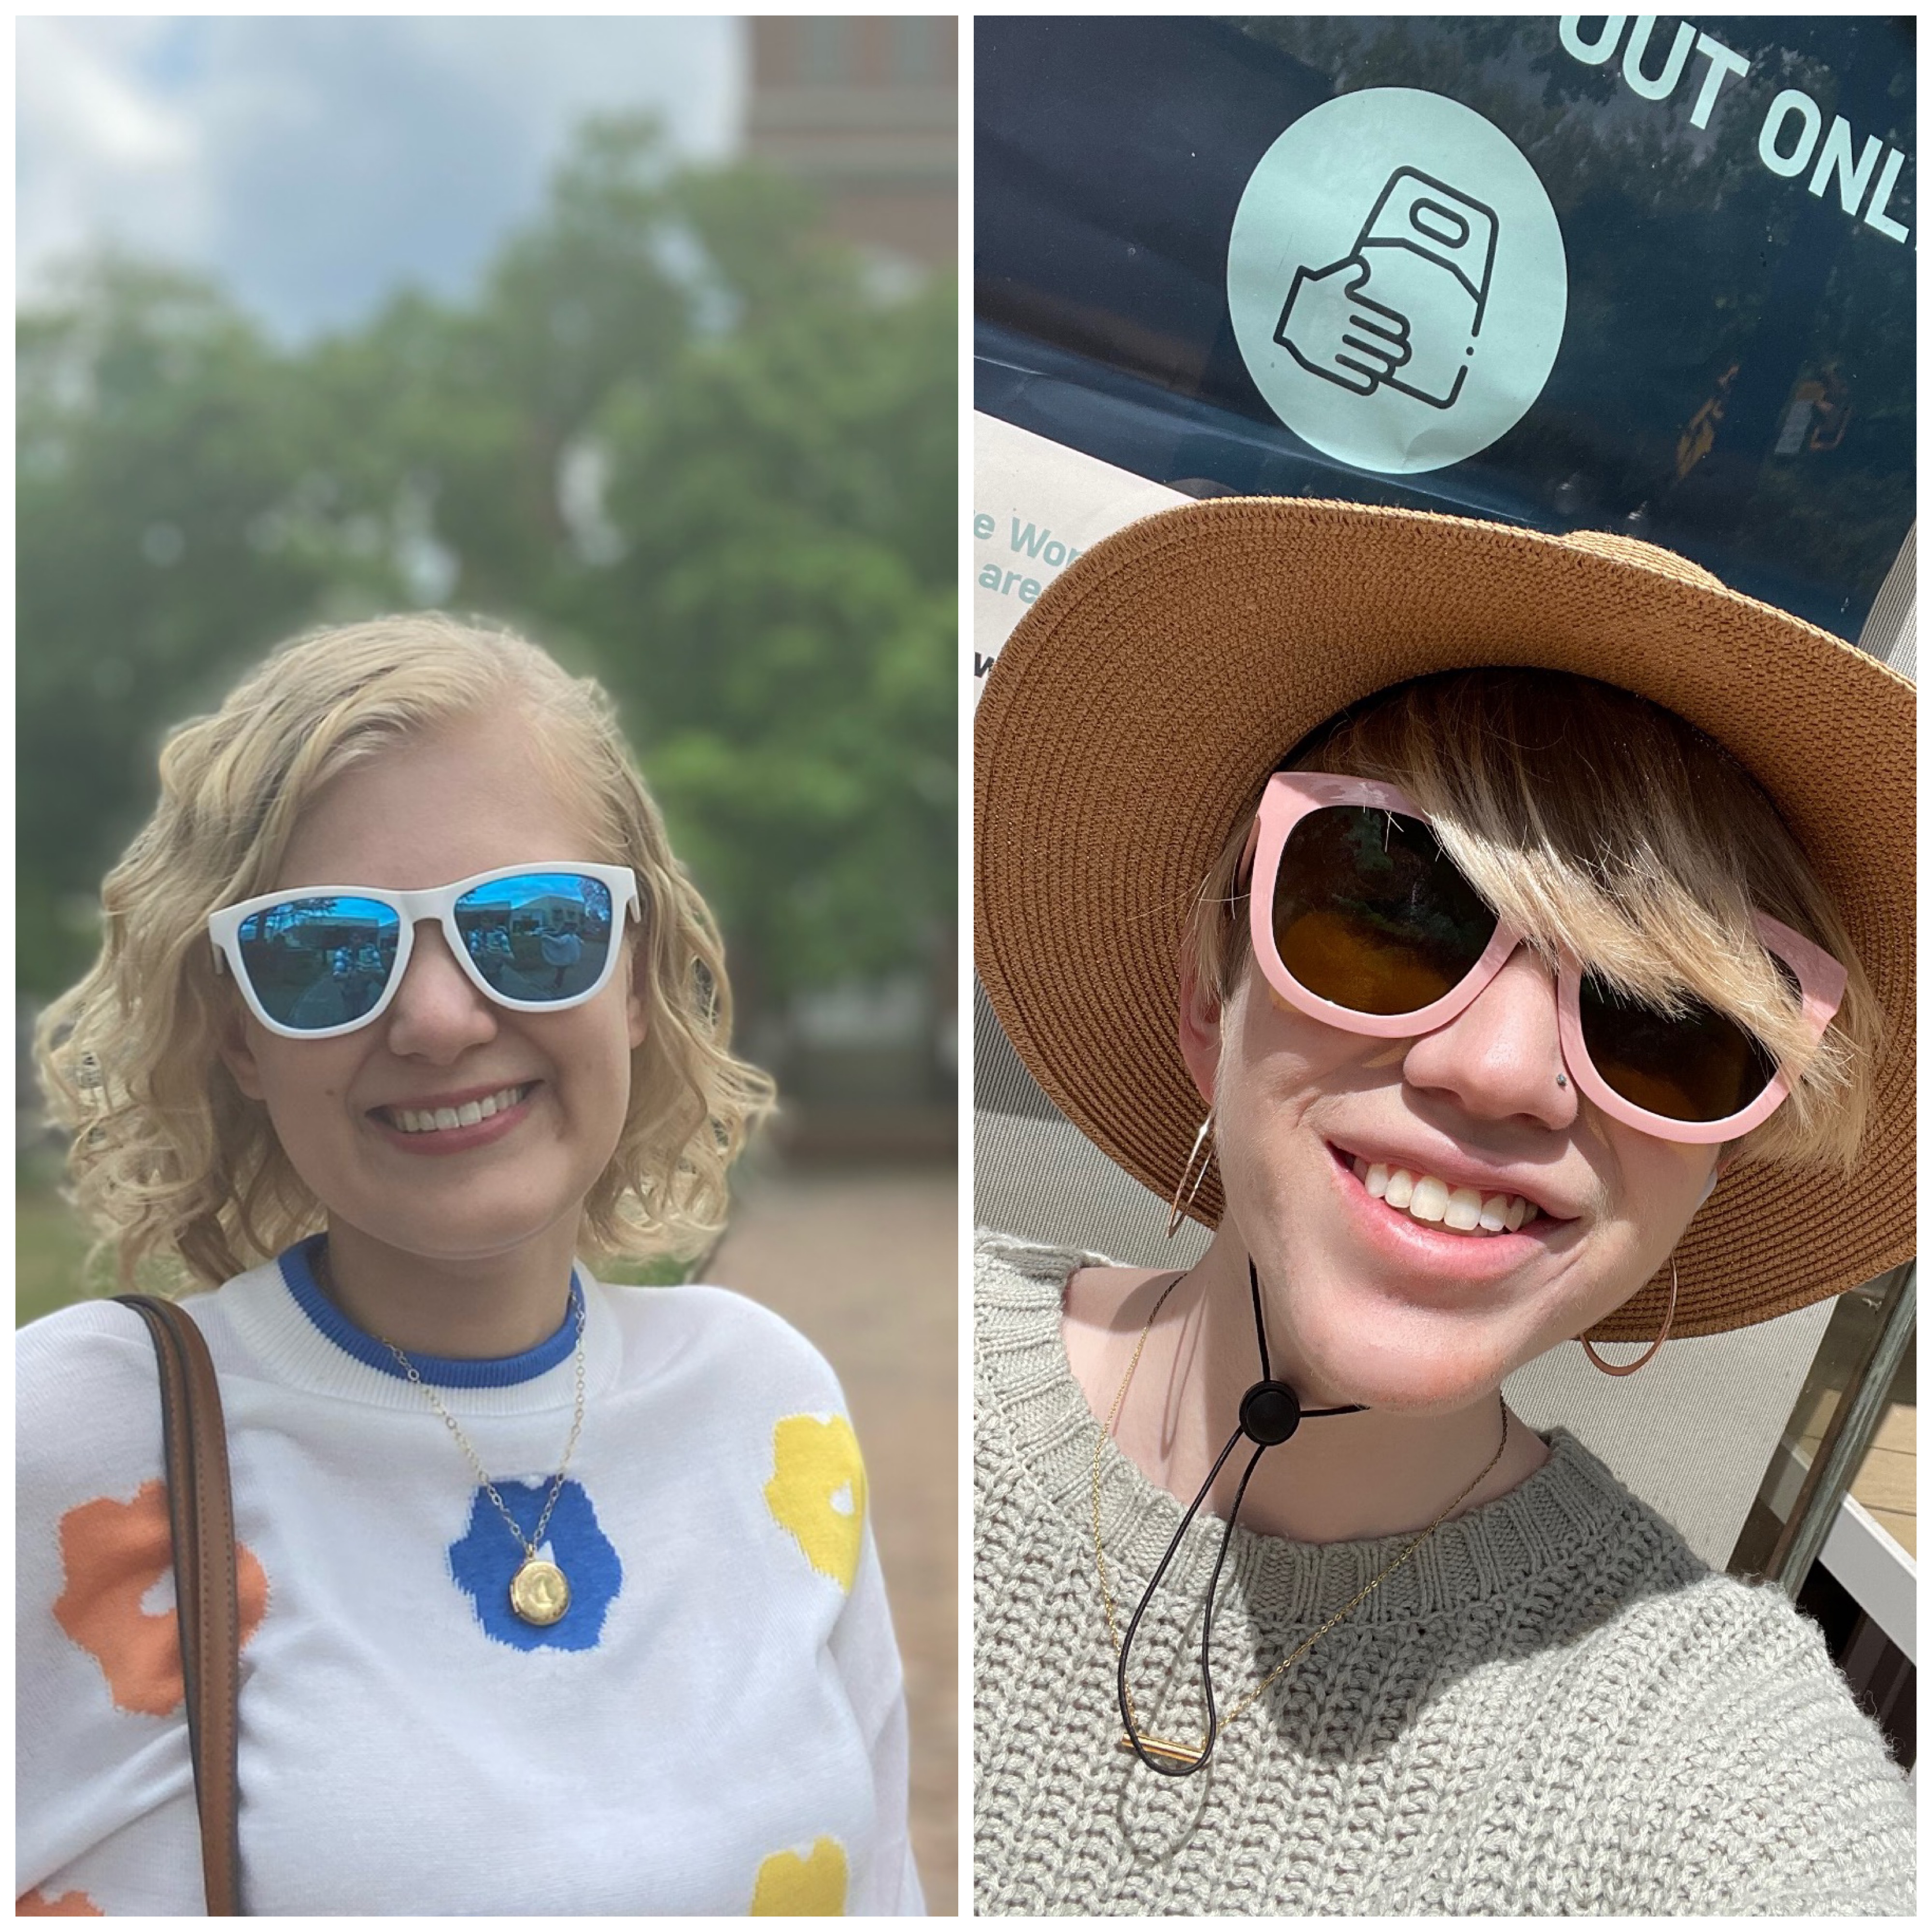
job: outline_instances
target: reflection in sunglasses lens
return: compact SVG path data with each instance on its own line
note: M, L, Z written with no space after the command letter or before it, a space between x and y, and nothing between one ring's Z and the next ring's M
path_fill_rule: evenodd
M395 910L380 902L356 896L295 898L248 916L239 926L238 950L251 988L262 1010L277 1023L297 1030L319 1032L352 1024L373 1012L389 984L400 946L401 921ZM598 984L613 944L614 906L609 888L587 874L562 872L520 874L481 885L457 900L454 916L470 960L485 984L500 998L536 1006L581 996Z
M280 1024L303 1030L320 1030L361 1020L374 1008L387 986L398 949L400 927L396 912L377 902L352 896L294 898L248 916L239 927L239 950L250 986L263 1010Z
M1687 1122L1718 1121L1740 1112L1761 1094L1776 1074L1775 1062L1754 1036L1701 1001L1689 998L1686 1011L1675 1018L1619 994L1588 974L1580 988L1580 1012L1584 1040L1592 1065L1612 1090L1633 1104L1667 1118Z
M1281 961L1297 982L1332 1004L1370 1015L1395 1015L1418 1011L1445 996L1472 971L1495 934L1496 916L1444 854L1425 821L1365 806L1322 808L1301 818L1289 833L1276 878L1273 914L1276 941Z
M455 920L472 962L490 988L505 999L536 1004L570 999L590 990L602 976L613 939L613 906L610 892L600 880L576 873L543 873L494 881L475 889L456 902Z

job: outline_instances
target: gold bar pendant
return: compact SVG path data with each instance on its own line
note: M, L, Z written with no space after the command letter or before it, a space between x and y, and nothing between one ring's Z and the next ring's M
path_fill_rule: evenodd
M1192 1765L1199 1762L1203 1754L1200 1749L1144 1734L1140 1739L1141 1748L1148 1754L1178 1764ZM1117 1741L1117 1749L1137 1755L1132 1740L1124 1732Z

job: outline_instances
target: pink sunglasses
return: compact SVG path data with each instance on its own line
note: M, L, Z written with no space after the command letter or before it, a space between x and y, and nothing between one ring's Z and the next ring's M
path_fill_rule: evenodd
M1354 1033L1388 1038L1420 1036L1449 1023L1476 999L1524 941L1498 918L1441 848L1427 817L1396 787L1360 778L1298 771L1274 773L1263 794L1242 864L1252 868L1250 938L1263 975L1280 998L1307 1016ZM1564 1064L1577 1089L1612 1119L1663 1139L1704 1144L1733 1140L1763 1122L1789 1094L1788 1084L1768 1051L1745 1029L1691 997L1676 1016L1620 996L1566 956L1558 974L1559 1039ZM1760 942L1795 980L1811 1040L1820 1040L1844 997L1847 974L1837 959L1761 912L1754 917Z

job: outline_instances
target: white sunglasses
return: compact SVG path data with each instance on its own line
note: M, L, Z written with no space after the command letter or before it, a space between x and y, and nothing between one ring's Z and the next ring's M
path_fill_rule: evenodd
M418 922L437 920L453 955L476 986L495 1004L518 1012L557 1012L584 1004L602 990L616 968L626 915L642 920L641 900L631 868L564 862L499 868L437 888L406 892L358 886L320 886L262 895L216 911L207 920L218 971L231 971L255 1016L271 1031L290 1039L317 1040L340 1035L374 1023L391 1003L407 968Z

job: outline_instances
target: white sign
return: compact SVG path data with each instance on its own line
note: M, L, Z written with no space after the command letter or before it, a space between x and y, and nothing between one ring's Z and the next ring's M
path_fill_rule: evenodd
M973 642L976 688L1021 616L1060 572L1100 539L1145 516L1190 500L1181 494L984 414L974 416Z

